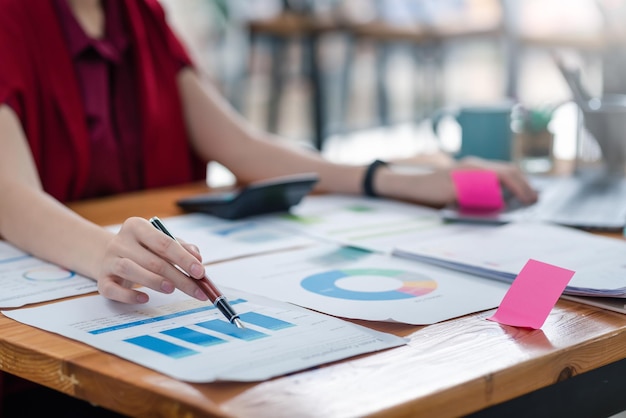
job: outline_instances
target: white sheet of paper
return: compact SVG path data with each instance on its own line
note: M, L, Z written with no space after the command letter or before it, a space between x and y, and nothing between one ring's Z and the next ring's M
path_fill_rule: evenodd
M538 222L516 222L481 232L468 232L452 237L448 237L410 244L399 245L393 253L399 256L418 259L494 278L511 282L530 258L572 270L576 272L566 288L565 293L575 295L626 297L626 243L621 240L597 235L563 226Z
M207 274L217 283L289 302L318 311L346 318L380 321L393 321L411 324L430 324L471 313L497 307L508 289L508 284L391 256L328 243L313 247L264 255L207 266Z
M168 230L176 237L193 244L199 248L204 262L208 263L294 247L313 244L315 240L302 234L296 234L292 231L252 219L228 220L201 213L191 213L162 219ZM119 229L121 225L111 225L110 229L115 231Z
M260 218L274 225L286 228L330 241L386 253L390 253L394 247L401 243L428 240L436 237L454 235L460 231L482 229L485 225L449 224L443 222L437 210L423 206L386 199L332 194L334 195L315 195L307 196L297 205L292 207L289 214L271 214Z
M0 241L0 308L12 308L19 307L29 304L52 300L97 291L97 285L95 281L50 263L46 262L20 250L5 241Z
M146 305L130 305L114 302L99 295L88 296L37 307L1 312L20 322L77 340L181 380L196 382L209 382L217 380L240 381L257 381L357 355L403 345L407 341L393 335L379 332L332 317L287 304L229 289L223 290L247 327L242 331L227 321L220 312L209 303L197 301L180 292L167 295L144 289L151 297Z

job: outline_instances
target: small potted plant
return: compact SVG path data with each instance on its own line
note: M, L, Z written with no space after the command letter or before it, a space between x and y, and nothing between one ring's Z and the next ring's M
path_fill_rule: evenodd
M552 152L554 136L550 129L550 123L556 106L548 105L536 107L526 107L522 105L516 105L513 110L512 115L512 129L514 133L514 152L515 159L519 162L523 169L529 172L546 172L551 170L553 165L553 156Z

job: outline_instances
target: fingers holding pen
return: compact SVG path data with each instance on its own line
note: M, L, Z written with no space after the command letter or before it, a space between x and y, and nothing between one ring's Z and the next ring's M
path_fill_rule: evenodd
M183 240L179 238L177 238L179 243L189 252L201 263L202 263L202 257L199 249L196 245L188 243Z
M169 261L169 265L174 265L178 266L191 277L195 279L200 279L204 277L205 273L204 267L194 253L188 249L194 248L190 245L184 245L153 228L149 225L151 229L149 236L149 241L145 243L149 250L164 260ZM198 251L193 251L198 255Z
M132 288L128 284L144 286L163 293L171 293L176 288L197 299L205 301L207 297L198 287L194 279L204 278L205 273L197 247L184 242L180 243L157 230L147 220L140 218L128 218L109 244L105 256L104 269L98 281L98 289L105 297L127 303L142 303L147 301L147 295L139 290Z
M153 273L128 258L117 258L116 264L109 267L107 276L98 281L98 290L104 296L110 299L125 303L145 303L150 299L146 293L141 291L141 287L147 287L163 293L170 293L175 290L175 286L171 281Z

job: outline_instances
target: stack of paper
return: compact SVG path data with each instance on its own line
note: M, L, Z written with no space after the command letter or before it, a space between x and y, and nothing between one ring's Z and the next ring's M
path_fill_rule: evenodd
M401 243L432 239L437 237L455 235L461 231L485 229L484 225L458 223L452 224L443 222L437 210L423 206L386 199L334 194L308 196L300 203L291 209L289 214L271 214L256 219L280 228L288 229L299 235L303 234L318 239L389 254L395 246Z
M431 240L399 245L394 249L393 255L410 258L495 279L512 282L527 261L533 259L572 270L576 273L563 293L571 295L626 298L626 242L566 227L551 224L530 222L520 222L478 231L469 231L455 235Z

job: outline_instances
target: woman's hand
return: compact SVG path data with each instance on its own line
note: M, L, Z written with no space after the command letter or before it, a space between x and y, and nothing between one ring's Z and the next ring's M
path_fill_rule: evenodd
M390 167L381 167L375 177L375 188L381 196L413 201L417 203L435 207L441 207L456 202L456 189L452 179L451 172L455 170L468 169L477 169L490 170L496 173L503 187L507 189L523 203L528 204L535 203L538 197L537 193L530 185L522 171L513 164L497 161L485 160L474 157L468 157L445 167L437 167L428 172L408 173L395 172Z
M155 228L144 218L133 217L126 220L117 234L113 235L105 250L97 280L99 292L107 298L126 303L146 303L149 295L136 288L141 285L163 293L172 293L176 288L199 300L206 301L207 297L194 281L205 276L205 270L201 262L201 256L196 246L182 242L177 242ZM190 276L185 275L173 265L178 266Z

